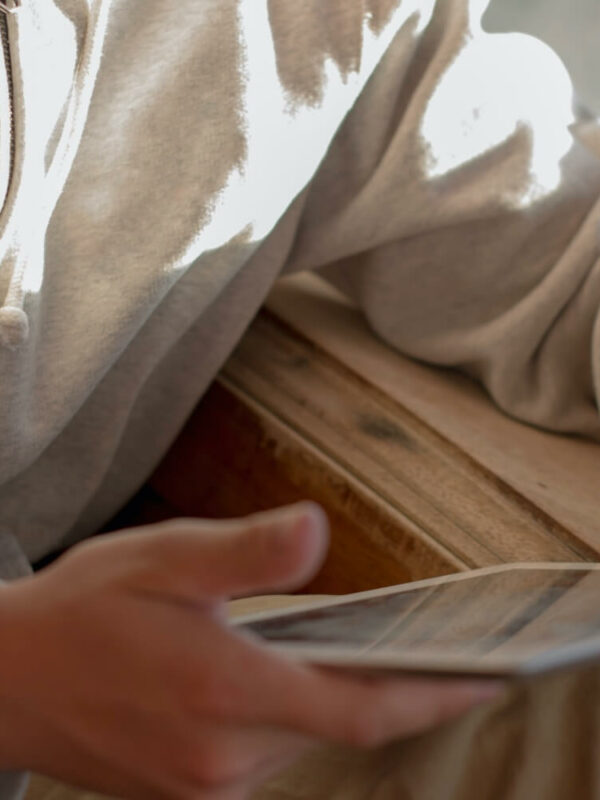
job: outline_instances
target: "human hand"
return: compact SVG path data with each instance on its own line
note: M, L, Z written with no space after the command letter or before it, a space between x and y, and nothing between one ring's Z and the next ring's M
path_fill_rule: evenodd
M96 538L78 546L37 575L0 587L0 769L30 769L94 790L133 799L242 800L273 774L323 740L368 747L427 729L490 697L489 685L410 679L377 681L339 676L285 660L227 624L224 603L230 596L288 590L307 581L321 563L327 546L327 525L322 511L309 503L229 523L182 520Z

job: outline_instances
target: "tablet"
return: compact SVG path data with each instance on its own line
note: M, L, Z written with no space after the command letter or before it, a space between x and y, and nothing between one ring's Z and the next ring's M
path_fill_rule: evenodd
M387 671L452 676L508 678L542 673L600 659L600 564L515 564L485 569L327 600L303 609L264 612L239 618L235 624L290 657L318 665L364 671Z

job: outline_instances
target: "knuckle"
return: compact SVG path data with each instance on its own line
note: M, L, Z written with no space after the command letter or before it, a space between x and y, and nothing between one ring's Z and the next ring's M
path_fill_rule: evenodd
M173 563L173 559L180 559L185 535L192 529L191 523L183 520L170 521L154 525L143 533L138 534L138 562L142 572L148 571L152 572L164 570L165 566Z

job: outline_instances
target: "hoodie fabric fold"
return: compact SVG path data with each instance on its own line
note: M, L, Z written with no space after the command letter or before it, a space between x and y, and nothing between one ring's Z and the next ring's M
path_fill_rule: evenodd
M321 270L356 299L377 332L402 351L430 362L458 367L482 380L501 409L542 427L597 436L600 176L597 124L573 119L571 86L563 65L547 46L523 34L487 34L479 25L486 3L471 0L333 0L300 4L277 0L186 0L175 5L153 0L26 0L7 20L11 86L0 91L4 121L12 104L14 142L7 124L0 125L0 153L15 152L0 226L0 419L0 526L12 533L29 560L96 530L138 488L156 465L281 272L302 269Z

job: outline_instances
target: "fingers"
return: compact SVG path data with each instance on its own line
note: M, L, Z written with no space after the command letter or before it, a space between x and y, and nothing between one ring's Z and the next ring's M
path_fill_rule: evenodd
M496 699L504 690L504 686L499 682L487 680L471 681L464 679L441 679L435 680L413 677L407 677L402 679L388 680L382 685L375 688L376 698L375 705L380 704L380 708L385 709L381 724L375 722L373 728L374 744L401 736L415 735L436 727L466 712L473 707ZM367 730L367 745L371 744Z
M277 704L281 724L295 724L299 730L319 738L359 747L374 747L396 738L414 735L434 727L497 695L499 689L489 684L426 680L404 678L382 683L365 682L315 673L305 681L299 681L295 692L282 693Z
M489 700L502 691L502 687L490 682L451 681L408 678L378 681L346 677L291 662L251 641L245 641L232 632L224 631L211 637L212 645L217 647L221 658L221 668L216 684L214 678L207 691L207 682L199 678L202 688L191 703L198 702L198 715L219 720L235 719L246 724L261 723L299 732L310 738L366 747L378 745L397 737L412 735L438 725L477 704ZM201 658L206 668L207 653L204 648Z
M287 704L282 696L280 702L281 724L296 724L299 730L319 738L357 747L374 747L395 739L414 735L435 727L465 712L473 706L496 697L500 689L487 683L470 683L463 681L442 681L407 678L366 683L348 678L317 674L312 676L293 693L287 693Z
M255 515L238 521L216 522L182 520L155 526L147 535L137 536L136 547L143 553L141 574L152 589L183 599L219 598L291 590L307 582L321 565L328 546L328 526L323 510L311 503L302 503L279 510Z

